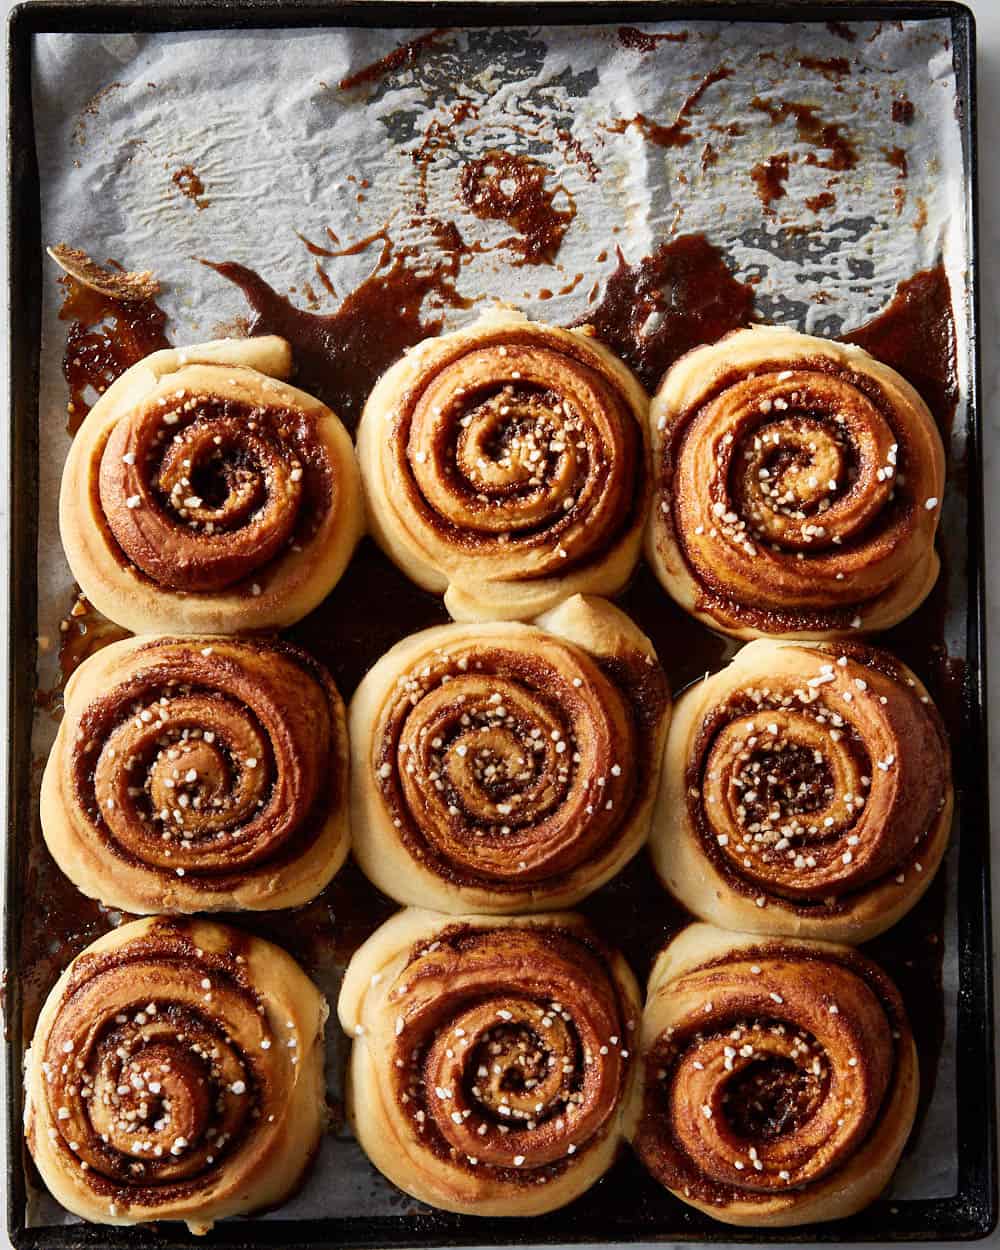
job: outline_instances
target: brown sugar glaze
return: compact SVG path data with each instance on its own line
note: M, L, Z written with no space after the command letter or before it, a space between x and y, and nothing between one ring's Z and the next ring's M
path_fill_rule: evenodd
M429 295L441 306L464 307L454 285L464 244L455 232L437 268L414 275L405 250L397 250L383 233L361 243L382 243L375 271L327 317L300 310L246 266L224 263L214 268L241 288L254 312L250 333L280 333L292 342L299 383L322 396L354 428L370 385L407 347L442 328L443 315L422 310ZM754 289L733 277L722 256L702 235L675 238L633 265L622 257L586 322L653 387L671 363L686 351L751 321ZM401 637L449 619L439 599L415 587L366 538L333 595L287 634L328 666L346 699L374 661ZM931 270L904 283L884 313L848 336L889 361L925 393L943 430L949 427L956 396L954 331L944 271ZM349 863L317 900L295 911L221 917L284 945L330 995L336 992L339 966L395 908ZM80 895L51 863L35 827L26 891L39 904L25 910L22 946L24 1026L29 1034L43 998L66 961L121 917ZM869 947L898 983L906 999L917 1037L923 1078L921 1105L925 1109L934 1084L944 1020L940 987L945 890L943 873L923 901L900 925ZM579 908L623 951L640 979L648 974L655 952L691 918L660 886L643 853L623 872ZM696 624L667 597L643 563L618 602L653 639L676 692L731 659L737 644ZM948 657L942 640L947 581L945 574L927 604L909 621L881 640L925 677L957 741L964 676L960 662ZM89 642L66 647L66 664L74 668L82 652L112 637L88 614ZM143 340L136 339L131 352L102 357L98 380L110 382ZM343 254L333 237L328 248L309 244L314 256Z

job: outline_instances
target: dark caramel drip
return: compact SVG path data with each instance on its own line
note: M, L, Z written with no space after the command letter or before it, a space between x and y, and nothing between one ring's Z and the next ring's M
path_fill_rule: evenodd
M619 119L607 128L613 133L623 133L630 126L636 126L647 139L658 146L670 148L686 146L692 142L694 137L690 129L692 115L705 92L714 84L731 76L733 71L725 65L720 65L705 75L680 106L673 122L669 124L659 123L640 113L629 119Z
M751 168L750 175L755 184L756 194L765 208L770 208L773 201L787 196L784 184L789 175L789 157L787 153L775 154Z
M904 95L899 95L893 101L891 107L891 117L894 122L904 125L911 125L915 115L915 107L912 101Z
M618 40L622 47L643 53L654 51L659 44L664 42L681 43L687 42L689 36L687 31L661 33L657 34L646 32L630 26L623 26L618 28L617 34Z
M653 254L631 267L619 250L619 266L607 281L602 302L577 323L593 326L598 338L629 364L649 391L654 390L666 369L694 346L712 342L750 322L753 306L753 287L735 280L721 253L702 235L684 235L660 246Z
M931 409L942 436L948 438L958 401L957 348L950 285L942 262L933 268L922 271L899 284L893 298L882 312L859 328L843 336L844 340L859 345L878 359L894 368L915 387Z
M834 57L822 58L805 55L798 58L798 64L804 69L817 71L832 78L838 78L850 72L850 61L845 57Z
M806 198L805 204L812 212L817 213L825 209L834 207L837 201L834 193L830 191L824 191L814 196Z
M201 178L191 165L185 165L176 170L173 174L171 180L181 194L195 204L196 208L200 211L209 206L210 202L205 195L205 188Z
M882 152L888 163L897 170L897 176L901 179L906 179L908 176L908 164L906 150L898 146L882 147Z
M74 435L93 403L127 369L153 352L172 346L165 332L167 316L154 300L124 301L85 286L67 275L59 279L66 291L58 316L70 323L63 360L63 373L69 389L67 430Z
M459 259L457 251L446 252L432 265L425 256L422 269L415 268L410 249L394 248L382 232L365 241L384 240L380 257L371 275L343 299L334 314L320 315L297 308L250 268L231 262L207 265L241 289L255 315L250 328L251 335L278 334L291 344L298 385L324 401L353 433L366 400L379 377L407 348L442 330L443 316L423 312L424 299L433 294L441 305L464 308L468 303L455 288ZM346 255L357 248L327 254Z

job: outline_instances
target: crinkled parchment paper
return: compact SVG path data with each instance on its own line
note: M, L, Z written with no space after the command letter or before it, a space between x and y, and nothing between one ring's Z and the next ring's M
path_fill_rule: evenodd
M822 25L707 22L645 26L659 34L687 35L644 52L624 45L612 27L452 30L443 33L404 66L347 91L337 83L421 32L342 30L38 36L34 51L34 97L45 242L67 241L162 278L172 340L180 344L208 338L247 310L239 292L196 258L248 263L282 293L315 284L314 260L299 236L323 242L327 227L346 245L388 225L394 243L434 249L425 219L454 220L466 241L485 245L461 270L456 284L475 306L444 309L446 327L462 323L495 297L510 300L542 319L565 322L586 314L591 285L615 269L617 248L633 263L672 235L704 231L742 279L757 278L757 314L826 335L858 325L889 300L897 283L943 256L951 279L963 373L967 354L963 275L967 264L962 154L947 22L855 24L853 42ZM460 203L457 190L463 163L491 148L528 153L551 167L556 207L573 202L577 211L553 264L513 267L507 223L479 220ZM55 268L45 278L41 381L40 584L40 685L53 685L59 620L68 608L71 584L57 536L55 499L68 440L61 360L65 340ZM898 1197L946 1195L955 1188L954 1013L957 978L955 890L950 889L944 965L947 1025L935 1096L919 1136L893 1183ZM308 1186L278 1217L397 1213L416 1207L372 1170L346 1133L328 1138ZM829 155L798 139L794 118L779 122L750 104L753 96L807 102L824 121L841 125L858 152L856 168L831 172ZM703 77L722 65L730 71L687 109L687 145L660 148L636 124L612 130L613 122L642 115L669 125ZM955 583L961 587L965 504L953 484L943 517L946 558ZM791 154L784 196L765 210L749 170L779 151ZM338 294L349 292L375 265L379 243L325 265ZM449 138L426 168L428 208L413 222L421 165L413 158L436 121ZM948 619L949 652L964 653L965 610L958 602ZM173 175L188 166L201 178L203 208L182 192ZM955 423L951 460L961 465L967 417L962 399ZM912 125L893 124L889 106L898 95L915 102ZM36 724L36 751L44 754L54 729L44 712ZM845 56L852 70L843 75L802 63ZM832 187L836 206L813 213L804 201ZM331 1080L346 1045L330 1022ZM909 172L904 182L884 150L903 145ZM34 1216L40 1224L68 1219L44 1198ZM319 311L332 311L338 302L320 287ZM456 124L455 105L464 100L476 106ZM339 972L332 968L323 988L335 995ZM569 294L557 294L579 272L586 276ZM709 141L718 159L703 159Z

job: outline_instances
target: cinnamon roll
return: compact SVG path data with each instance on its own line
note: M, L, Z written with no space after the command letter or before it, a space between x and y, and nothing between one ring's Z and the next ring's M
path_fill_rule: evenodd
M857 346L807 336L777 326L741 330L684 356L668 371L651 406L654 496L646 538L646 553L662 585L681 606L711 627L741 638L769 635L802 638L834 637L886 629L911 613L928 594L940 570L934 543L944 485L945 462L941 439L927 405L902 377Z
M681 1200L730 1225L781 1227L844 1218L868 1205L887 1186L912 1127L918 1096L918 1066L914 1042L899 993L884 972L851 948L829 943L755 937L696 923L682 932L655 962L642 1023L640 1075L628 1110L627 1130L641 1161L654 1177Z
M318 1146L326 1118L323 1070L323 1035L328 1005L290 956L264 940L202 920L169 920L158 916L126 924L97 940L70 963L43 1007L26 1060L25 1134L41 1176L54 1197L73 1214L101 1224L130 1225L153 1220L184 1220L193 1233L206 1233L217 1219L280 1204L297 1187Z
M66 684L64 716L42 779L41 822L46 842L57 863L83 893L131 913L285 908L313 899L339 868L348 852L348 753L344 705L324 667L300 650L283 643L206 637L132 638L110 644L82 663Z
M350 707L354 852L363 870L381 890L400 901L450 912L513 913L573 904L609 879L638 851L647 834L670 712L670 690L651 643L624 614L604 600L577 595L531 625L509 622L477 626L451 625L420 632L393 647L364 678Z
M531 619L573 593L613 594L622 587L637 561L649 495L646 438L647 396L629 370L585 330L566 330L535 323L508 309L488 311L470 327L419 344L383 376L368 399L358 431L358 451L374 536L390 557L420 586L445 596L446 606L456 620Z
M862 942L890 927L922 897L938 868L949 840L953 801L949 746L943 724L923 685L907 667L887 653L856 643L803 643L757 640L742 649L726 669L690 687L678 700L664 756L664 770L649 843L654 865L667 888L698 916L729 928Z
M622 1102L633 1080L632 1041L639 1017L638 987L621 957L605 947L575 913L553 913L532 918L446 917L408 908L390 919L356 952L346 972L338 1007L342 1028L354 1038L348 1081L348 1111L357 1139L373 1164L395 1184L417 1199L447 1210L485 1216L530 1216L559 1208L590 1187L608 1169L620 1147Z
M278 337L262 337L158 351L126 371L99 399L76 435L64 469L60 501L60 530L68 562L84 593L101 613L134 632L226 633L279 628L297 621L319 603L337 583L364 528L360 477L349 438L337 417L319 401L284 382L292 366L290 345Z

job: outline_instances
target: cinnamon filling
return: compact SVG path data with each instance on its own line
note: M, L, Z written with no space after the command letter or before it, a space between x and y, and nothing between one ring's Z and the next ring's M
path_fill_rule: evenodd
M753 1061L728 1083L723 1100L725 1117L735 1135L747 1142L768 1141L799 1130L814 1115L825 1092L825 1080L784 1056L767 1056Z
M523 888L525 881L551 880L570 871L607 847L629 818L637 790L633 716L621 693L581 651L554 640L529 653L488 646L439 653L416 665L400 684L400 697L385 714L373 767L384 798L402 837L422 860L444 876L469 884L489 883L491 887Z
M461 1165L496 1169L510 1181L565 1165L602 1132L617 1103L629 1055L622 1005L600 949L568 930L512 928L475 930L456 926L413 955L388 994L387 1009L394 1021L398 1105L428 1149Z
M134 411L114 426L102 455L98 486L101 508L122 554L159 585L189 592L219 592L253 575L259 576L288 549L308 542L330 507L335 486L327 458L316 449L308 422L291 410L253 406L231 399L180 390Z
M337 802L327 771L337 749L337 728L330 710L328 690L292 649L223 641L182 643L166 640L149 645L147 665L89 707L82 717L73 761L75 789L84 812L100 838L122 857L138 865L206 886L217 886L227 873L277 863L302 850L321 830L328 802Z
M416 387L397 423L393 455L418 527L431 547L444 541L459 558L473 552L490 560L491 577L499 581L564 575L600 558L630 533L642 508L646 485L637 493L636 476L642 472L643 447L640 428L619 389L592 362L537 333L506 331L471 348L459 349Z

